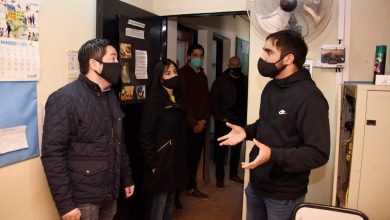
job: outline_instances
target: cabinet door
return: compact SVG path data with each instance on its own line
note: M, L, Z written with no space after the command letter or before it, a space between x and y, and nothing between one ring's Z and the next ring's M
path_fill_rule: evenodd
M366 213L370 219L380 220L383 219L390 219L390 213L389 209L390 199L390 192L389 188L390 176L390 145L389 141L390 135L390 92L384 91L368 91L367 100L366 121L364 139L364 146L362 160L361 176L358 203L358 209Z

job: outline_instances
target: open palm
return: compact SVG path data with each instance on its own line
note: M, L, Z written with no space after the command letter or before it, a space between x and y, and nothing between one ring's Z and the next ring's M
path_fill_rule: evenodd
M261 143L255 139L253 139L255 146L259 148L259 152L257 156L253 161L249 162L243 162L242 164L242 168L247 169L253 169L269 161L271 154L271 149L267 146Z
M217 139L219 141L221 141L220 146L229 145L227 146L232 146L237 144L245 140L246 136L245 130L242 127L226 122L226 125L231 128L231 131L227 134Z

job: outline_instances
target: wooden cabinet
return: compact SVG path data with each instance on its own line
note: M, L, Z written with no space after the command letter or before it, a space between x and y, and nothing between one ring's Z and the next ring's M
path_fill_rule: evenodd
M390 209L388 204L390 204L390 136L390 86L381 86L358 84L346 84L340 87L340 95L339 100L341 105L339 109L340 122L338 127L340 135L337 142L336 159L333 198L333 204L344 207L357 209L365 213L370 219L379 220L386 220L390 219Z

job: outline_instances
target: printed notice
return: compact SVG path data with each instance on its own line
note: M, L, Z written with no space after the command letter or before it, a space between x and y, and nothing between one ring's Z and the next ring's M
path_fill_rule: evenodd
M147 73L147 51L139 50L135 50L135 75L137 79L146 79L148 78Z
M24 126L11 127L13 128L0 129L0 154L2 154L18 150L23 149L28 147L26 136L26 125L22 125Z
M67 52L66 50L67 68L68 78L72 78L73 79L78 77L80 70L79 71L78 55L78 51L76 51L68 50Z
M144 32L145 31L136 29L130 28L126 28L125 30L126 36L140 39L144 39Z
M145 28L145 24L140 22L135 21L131 19L129 19L128 22L129 26L130 25L136 26L141 28Z

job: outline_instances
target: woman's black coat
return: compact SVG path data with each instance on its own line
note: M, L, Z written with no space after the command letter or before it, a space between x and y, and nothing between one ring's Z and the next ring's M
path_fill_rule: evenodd
M140 135L140 141L145 161L144 185L146 190L153 192L173 192L178 188L184 188L187 181L187 174L185 136L185 117L183 109L181 106L171 101L167 93L163 87L159 85L157 93L155 90L153 95L148 97L146 102L144 103ZM152 169L156 169L153 174Z

